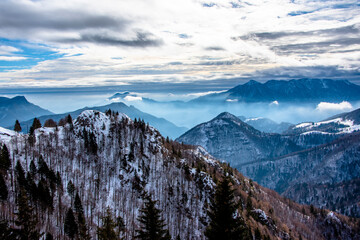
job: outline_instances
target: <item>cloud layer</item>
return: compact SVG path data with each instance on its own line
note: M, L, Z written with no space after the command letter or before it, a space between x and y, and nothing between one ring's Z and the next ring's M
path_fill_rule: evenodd
M360 80L360 6L356 0L333 1L292 0L224 1L185 0L181 1L143 0L124 1L106 0L101 1L89 0L2 0L0 6L0 87L29 87L94 86L136 84L145 82L178 83L191 83L197 81L213 81L212 84L221 83L220 78L237 83L238 79L252 78L256 79L308 77L326 77L347 78L354 81ZM40 57L37 49L42 49L44 55Z

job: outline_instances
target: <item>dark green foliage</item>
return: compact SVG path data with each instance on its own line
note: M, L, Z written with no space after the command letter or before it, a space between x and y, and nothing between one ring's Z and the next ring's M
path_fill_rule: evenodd
M76 213L83 212L83 209L80 197L77 191L74 202L75 211L78 212Z
M6 171L10 169L11 165L10 155L8 149L6 145L4 144L1 149L0 156L0 170Z
M78 193L77 192L75 198L74 202L75 210L77 214L78 225L79 231L79 235L80 239L87 240L85 239L90 239L90 237L88 233L88 230L85 219L83 208L80 197Z
M66 216L64 224L64 231L67 236L72 239L73 239L78 232L78 226L75 220L75 218L73 212L71 208L69 208L66 214Z
M35 216L33 212L33 209L29 203L29 202L28 198L24 189L20 189L19 192L17 200L17 206L18 210L16 214L17 216L17 220L15 221L16 225L20 227L20 230L21 240L37 240L39 239L41 235L37 229L36 230L37 221Z
M98 149L98 146L96 140L95 134L92 132L88 132L84 127L83 132L84 144L85 148L89 153L96 154Z
M21 239L20 233L18 229L14 229L10 227L7 221L1 220L0 223L0 239L12 240L16 240Z
M46 240L53 240L53 237L51 233L47 233L45 239Z
M37 129L42 127L40 120L36 118L34 118L32 126L30 128L30 132L29 130L30 135L34 135L34 131Z
M258 228L255 229L255 235L254 233L255 237L255 240L262 240L262 236Z
M164 229L165 225L164 221L160 217L161 211L155 207L156 201L152 201L151 197L148 194L145 198L145 206L140 210L141 214L138 219L141 225L141 229L136 231L137 233L136 238L144 240L169 240L172 238L169 234L168 230Z
M19 132L21 132L22 129L20 124L18 120L16 120L15 123L14 127L14 131Z
M32 175L28 172L27 175L26 179L27 183L27 187L26 189L30 196L33 201L37 200L38 198L38 189L36 184L33 179Z
M8 196L8 191L5 180L4 179L2 174L0 172L0 200L6 200Z
M110 240L115 239L113 240L119 239L119 235L120 234L116 233L115 228L117 227L115 221L113 220L111 212L109 208L106 209L106 214L102 219L102 226L100 227L98 227L97 232L99 240Z
M211 203L211 207L208 213L210 219L210 223L206 230L205 235L210 240L226 239L230 240L235 239L242 239L247 233L247 228L242 220L238 217L234 218L237 208L238 207L234 200L234 190L230 186L230 181L229 177L224 177L222 181L218 183L216 190L215 196Z
M38 191L38 198L44 207L51 209L53 208L53 199L50 193L49 187L47 185L46 181L43 179L41 179L38 184L37 193Z
M26 188L27 186L27 182L25 178L25 173L21 164L19 160L18 160L16 165L15 167L15 171L18 183L20 187L22 187Z

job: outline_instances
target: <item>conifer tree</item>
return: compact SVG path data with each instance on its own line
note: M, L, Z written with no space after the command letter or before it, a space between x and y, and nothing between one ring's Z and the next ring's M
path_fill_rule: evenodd
M71 180L70 179L67 186L67 190L70 196L73 197L73 195L74 197L75 187Z
M73 212L71 208L69 208L66 214L66 216L64 224L64 231L67 236L72 239L74 239L75 236L78 232L78 226L75 220L75 218Z
M78 193L77 192L75 197L74 204L75 210L77 214L77 215L79 235L80 239L85 240L90 239L90 237L88 233L88 229L86 225L84 213L83 208L80 197Z
M137 233L136 238L143 240L170 240L171 238L170 234L169 234L168 230L164 229L165 225L164 220L161 219L160 216L161 211L155 207L156 201L153 201L148 194L145 198L145 206L140 210L141 214L138 219L141 224L141 229L136 231Z
M16 165L15 167L15 171L17 178L18 183L20 186L21 187L26 187L27 183L27 182L25 178L25 173L23 168L19 160L18 160Z
M1 149L0 156L0 169L6 172L11 167L11 163L10 156L7 146L4 144Z
M15 123L14 127L14 131L19 132L21 132L22 129L20 124L18 120L16 120Z
M33 135L35 130L42 127L40 120L36 118L34 118L32 126L30 128L30 135Z
M29 206L29 201L25 191L24 189L20 188L17 200L17 206L18 210L16 214L17 216L17 220L15 221L16 225L20 227L20 230L21 240L37 240L42 236L36 228L37 222L36 218L33 213L33 209L30 204Z
M115 229L116 228L116 224L112 217L111 210L110 212L110 208L107 208L106 210L106 214L102 219L102 226L100 227L98 227L97 231L99 240L113 240L119 239L119 237Z
M210 218L210 223L205 232L206 237L211 240L226 239L230 240L235 239L247 239L243 237L246 232L246 228L244 222L238 217L234 217L238 206L235 202L234 197L234 191L230 185L230 181L229 177L224 177L218 184L216 190L214 198L211 203L210 210L208 214Z
M8 196L8 190L2 174L0 172L0 200L6 200Z

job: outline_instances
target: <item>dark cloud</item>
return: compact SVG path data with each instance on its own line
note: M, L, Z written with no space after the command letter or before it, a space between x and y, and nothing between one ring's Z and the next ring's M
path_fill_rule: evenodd
M232 40L256 40L261 41L270 40L274 40L285 37L295 37L300 36L298 37L309 36L320 36L331 37L333 36L338 37L339 35L343 36L344 35L356 35L360 34L360 29L355 25L348 25L350 26L346 26L338 28L326 29L311 31L300 31L284 32L286 31L280 32L266 32L252 33L250 34L237 37L233 37Z
M282 79L305 78L331 78L338 79L336 78L346 79L354 81L360 81L360 68L352 70L348 70L342 69L337 66L307 66L303 67L281 67L264 70L257 71L244 77L256 79Z
M78 10L49 10L44 11L44 9L30 5L24 6L23 4L11 1L0 1L0 29L14 29L18 31L31 31L35 29L72 30L94 29L105 28L123 29L130 21L120 18L115 19L105 15L99 15L94 12L85 12L80 9Z
M320 54L330 52L338 49L343 47L347 47L352 45L356 45L360 44L360 38L340 38L338 39L333 40L318 42L313 42L297 44L291 44L285 45L275 46L270 49L274 50L277 54L283 55L287 55L295 53L297 54L301 53L312 54L310 53ZM356 50L352 50L353 51L358 51L358 49L354 49Z
M122 39L106 34L82 34L80 38L69 38L57 40L60 42L65 43L91 43L105 45L117 46L138 47L147 47L158 46L162 44L164 42L160 39L154 39L152 35L148 33L142 33L138 32L136 38L128 40L126 39Z
M212 46L210 47L206 47L205 50L212 51L222 51L226 50L222 47L216 46Z

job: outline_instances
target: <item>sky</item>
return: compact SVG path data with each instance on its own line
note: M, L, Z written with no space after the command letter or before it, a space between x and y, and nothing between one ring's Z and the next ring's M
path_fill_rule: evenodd
M98 88L114 87L128 89L170 88L181 89L195 87L205 91L225 89L251 79L263 81L270 79L284 79L308 77L319 78L340 78L360 83L360 3L356 0L331 1L321 0L269 0L233 1L217 0L212 1L196 0L120 0L0 0L0 90L9 89L32 88L77 88L81 87Z

